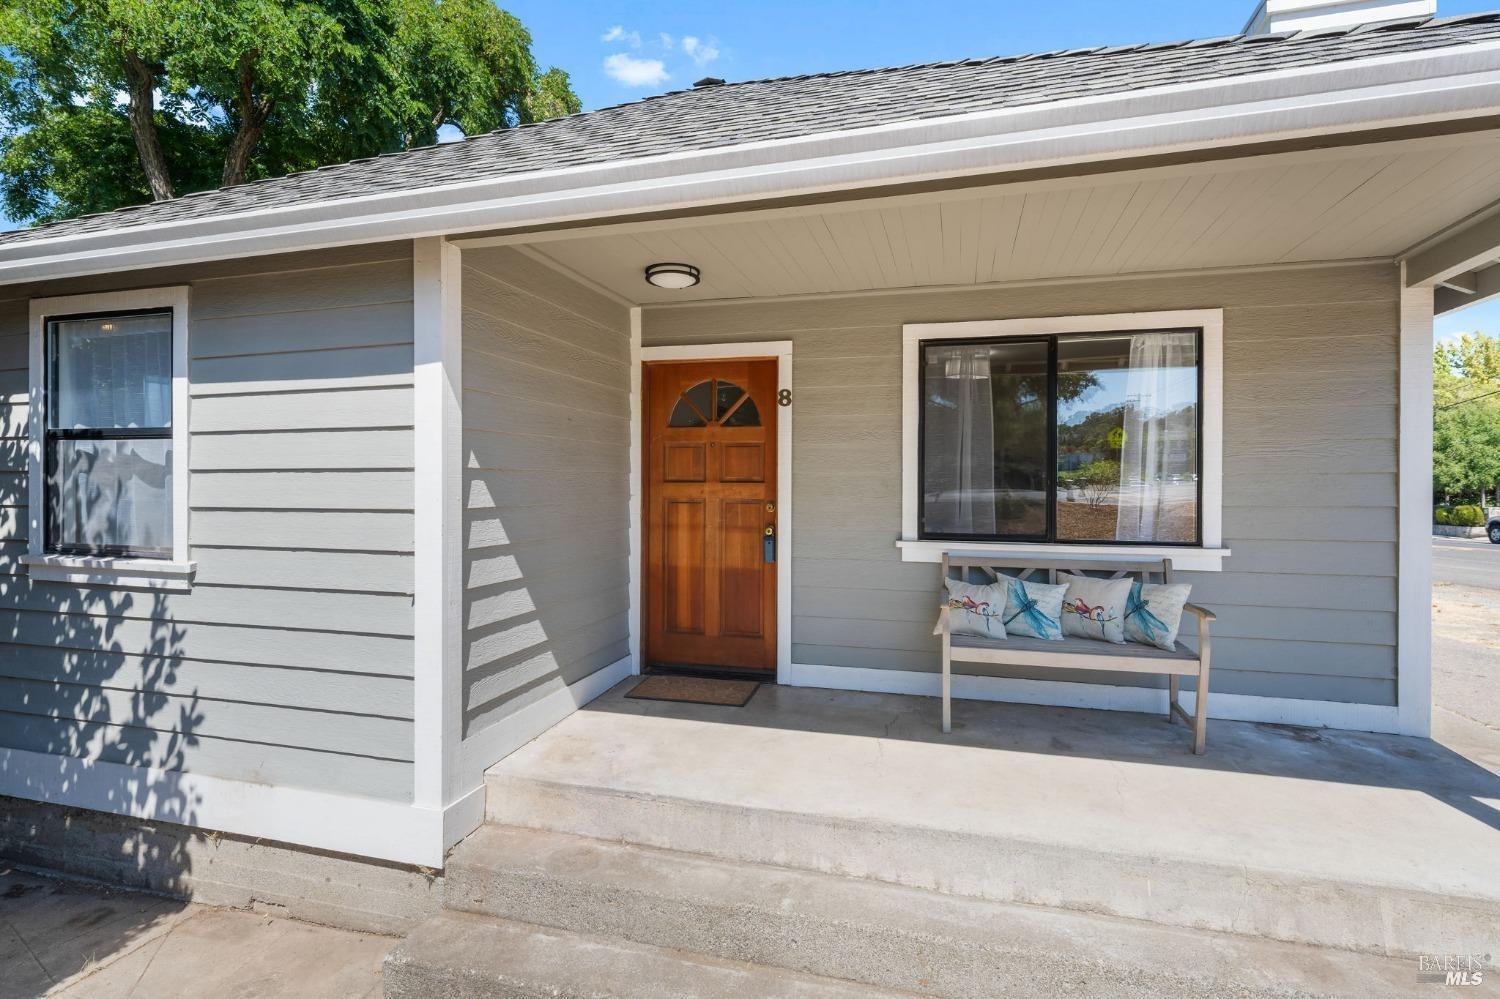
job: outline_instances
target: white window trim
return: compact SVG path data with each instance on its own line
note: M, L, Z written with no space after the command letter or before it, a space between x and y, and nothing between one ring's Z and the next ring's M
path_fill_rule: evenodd
M126 587L185 592L190 589L197 564L189 560L188 450L189 446L188 318L191 292L187 285L158 288L31 299L29 332L28 551L20 560L33 580L81 585ZM171 559L46 554L43 547L45 527L44 434L47 409L45 339L46 322L50 316L171 308L173 323L172 407L173 554Z
M1219 571L1230 551L1222 546L1223 404L1223 309L1213 309L917 324L903 326L902 392L903 408L902 493L902 534L896 544L906 562L939 562L946 551L1109 559L1172 559L1175 567L1186 570ZM1203 329L1202 386L1202 545L1193 547L1158 545L1086 545L1031 542L984 542L919 539L920 343L927 340L1012 337L1193 327Z

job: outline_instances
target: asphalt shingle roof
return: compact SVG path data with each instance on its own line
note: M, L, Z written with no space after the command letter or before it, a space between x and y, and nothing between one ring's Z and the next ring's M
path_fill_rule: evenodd
M1104 94L1500 40L1500 12L1438 19L1414 19L1339 29L1263 35L1239 35L1172 43L1108 47L748 81L673 92L622 105L474 137L251 183L0 234L0 245L340 199L684 151L699 150Z

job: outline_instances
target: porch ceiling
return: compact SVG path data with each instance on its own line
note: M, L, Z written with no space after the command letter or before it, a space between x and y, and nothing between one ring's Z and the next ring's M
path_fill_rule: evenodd
M637 304L983 283L1391 256L1500 199L1500 130L1325 149L833 204L555 232L527 237L532 250ZM685 291L656 290L641 277L646 264L682 260L702 268L702 284Z

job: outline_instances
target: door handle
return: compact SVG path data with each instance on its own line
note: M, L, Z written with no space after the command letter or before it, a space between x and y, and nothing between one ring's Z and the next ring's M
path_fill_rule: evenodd
M776 537L774 525L769 525L764 528L763 545L764 563L775 563L776 559Z

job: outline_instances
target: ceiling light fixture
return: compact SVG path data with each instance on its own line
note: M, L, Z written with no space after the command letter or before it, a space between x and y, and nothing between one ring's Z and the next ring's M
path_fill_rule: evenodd
M665 289L678 290L689 288L698 284L700 280L700 269L690 264L671 262L661 262L652 264L645 268L645 279L654 286Z

